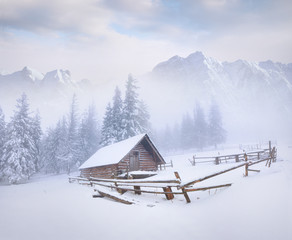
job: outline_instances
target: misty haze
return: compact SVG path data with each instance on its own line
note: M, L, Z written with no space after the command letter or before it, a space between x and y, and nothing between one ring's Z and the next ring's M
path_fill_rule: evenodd
M0 213L0 239L91 239L97 236L102 239L166 239L290 239L292 220L292 93L291 16L292 4L285 0L264 2L235 0L156 1L148 0L143 1L123 0L97 1L93 0L61 2L37 0L19 1L0 1Z

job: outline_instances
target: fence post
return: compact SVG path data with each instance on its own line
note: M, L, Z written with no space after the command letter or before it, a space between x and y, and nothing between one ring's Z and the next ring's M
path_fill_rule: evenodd
M171 200L175 197L174 196L172 192L171 187L163 187L163 192L164 190L166 198L167 200Z
M276 162L277 158L277 150L275 146L274 148L276 149L274 151L273 162Z
M219 157L215 157L215 164L218 165L219 165Z
M185 190L184 186L183 188L181 188L182 191L185 198L187 202L188 203L192 202L191 201L186 191ZM181 182L181 179L178 173L179 172L174 172L175 175L177 179L179 179Z
M195 166L196 162L195 160L195 156L193 156L193 164L191 165Z
M247 178L248 174L248 163L246 163L245 166L245 175Z
M141 191L139 190L141 190L140 186L134 186L134 191L135 189L134 193L138 195L141 195Z
M247 163L248 160L247 155L245 152L244 156L246 164L245 165L245 175L247 178L248 174L248 161Z

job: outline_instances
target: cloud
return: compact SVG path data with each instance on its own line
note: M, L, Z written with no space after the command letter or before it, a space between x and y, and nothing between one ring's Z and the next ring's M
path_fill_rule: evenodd
M147 0L143 1L131 0L26 0L2 0L0 4L0 35L1 53L0 67L17 70L27 64L44 72L57 68L67 68L77 75L77 80L84 77L99 81L100 79L117 78L128 73L141 74L151 70L154 65L174 55L180 55L185 56L196 50L201 50L214 57L224 60L234 60L238 58L244 58L248 60L259 60L270 58L285 62L292 61L292 57L288 54L291 48L290 26L292 25L292 4L287 0L257 0Z
M59 32L64 32L68 34L89 34L96 35L105 33L109 22L110 14L107 10L92 0L85 0L81 1L75 0L61 0L63 1L53 0L48 1L40 0L24 0L20 1L16 0L10 0L0 2L0 8L2 12L0 16L0 20L2 28L7 29L19 29L27 31L35 32L44 34L56 31Z

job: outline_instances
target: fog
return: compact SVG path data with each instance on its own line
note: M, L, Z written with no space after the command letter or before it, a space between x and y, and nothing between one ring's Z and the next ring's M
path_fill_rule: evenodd
M190 66L184 66L184 73L179 73L181 66L177 69L173 66L169 67L170 62L166 58L163 67L141 75L134 75L138 89L139 98L145 102L150 113L151 131L158 132L163 130L167 127L173 129L175 125L179 127L185 114L193 116L196 104L200 104L204 111L206 121L208 121L211 103L215 101L221 112L223 127L227 132L226 143L260 142L269 140L291 142L292 130L291 118L292 112L290 82L286 85L281 84L282 79L278 77L273 83L266 75L258 76L257 73L251 74L247 68L232 69L243 76L241 79L235 78L227 78L225 74L213 75L204 69L205 65L199 66L199 61ZM120 88L124 98L125 84L129 75L122 76L118 79L97 84L90 80L76 81L72 79L71 73L66 82L61 82L67 77L64 75L52 78L44 77L50 84L45 84L43 79L38 82L25 82L30 76L24 69L13 75L3 75L0 79L2 84L0 89L1 99L0 105L5 113L7 123L15 108L16 100L23 92L27 92L31 112L40 111L43 131L49 127L55 126L58 120L69 114L73 93L77 96L78 113L80 117L90 104L95 103L99 123L102 124L106 105L112 100L116 85ZM200 53L194 53L198 57L203 56L202 63L211 59ZM28 73L36 72L37 70L28 69ZM7 76L11 76L7 85ZM211 66L213 73L217 70ZM245 70L249 75L242 74ZM187 67L191 69L186 71ZM63 71L59 70L59 74ZM291 81L288 77L287 81Z
M32 111L40 110L44 129L56 123L61 116L68 114L69 107L74 92L77 96L80 115L89 103L95 102L101 123L106 105L111 100L116 85L123 89L129 73L132 73L138 82L140 96L148 106L151 117L152 127L158 130L181 122L183 115L187 113L192 114L197 101L201 104L207 117L211 101L215 100L220 107L224 127L228 133L227 141L252 141L271 138L280 139L289 139L291 134L291 63L291 40L290 28L292 21L291 12L292 4L287 0L265 2L245 1L207 1L203 0L191 1L135 1L129 0L107 1L42 1L34 0L21 2L13 0L0 2L0 53L0 106L3 108L7 122L13 113L16 99L25 91L28 95ZM44 75L49 72L62 69L70 71L70 82L45 85L37 81L29 82L29 78L21 77L14 81L13 78L3 81L3 77L8 73L21 72L25 65L34 68ZM176 55L182 56L160 72L151 72L156 65ZM204 53L202 61L187 57L198 50ZM259 62L272 59L272 66L267 62L265 66L260 66ZM189 60L193 69L185 65ZM207 70L204 61L208 63ZM230 63L227 67L224 62Z

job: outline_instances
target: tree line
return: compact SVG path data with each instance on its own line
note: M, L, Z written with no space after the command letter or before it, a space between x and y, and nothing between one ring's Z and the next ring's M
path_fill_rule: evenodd
M6 124L4 114L0 106L0 179L5 180L12 184L26 181L34 174L41 171L45 173L55 173L53 174L69 173L77 170L80 165L96 152L99 148L128 138L148 131L150 116L144 103L139 99L134 78L130 74L126 86L125 98L122 100L121 92L117 86L111 103L108 104L103 120L102 126L100 126L97 116L97 112L94 104L92 104L80 115L76 95L73 96L69 112L60 118L58 122L54 126L50 127L43 133L41 126L41 119L38 112L32 116L27 95L24 93L17 101L16 108L10 122Z
M117 86L112 99L107 105L101 125L98 120L95 104L90 104L86 110L80 113L76 95L73 96L68 113L61 117L57 123L43 132L41 128L41 117L37 110L33 115L30 109L28 98L25 93L16 101L15 111L9 122L5 121L4 114L0 106L0 178L12 184L26 181L34 174L38 172L58 174L63 173L69 174L74 171L100 148L142 133L147 133L153 137L159 148L165 151L184 149L202 149L207 146L223 143L226 138L226 132L222 126L222 117L218 106L214 101L211 105L207 121L204 112L199 103L196 106L192 116L186 113L180 124L177 124L171 128L167 126L164 130L152 131L150 123L150 115L144 102L139 99L138 90L135 79L130 74L125 85L124 99L120 90Z
M94 104L89 105L87 109L81 114L79 113L76 95L73 95L72 104L71 102L69 114L63 116L54 127L50 127L42 138L42 149L41 154L42 164L42 168L45 173L53 173L57 174L66 172L68 174L77 170L80 165L99 149L100 133L100 128L97 117L97 112Z
M196 149L201 150L207 147L212 146L216 148L218 144L224 143L226 141L227 131L223 128L222 117L219 107L214 100L212 101L207 117L205 114L204 110L198 102L193 110L193 114L186 113L183 117L180 124L178 123L171 127L167 125L164 129L156 132L156 140L160 148L165 151L171 151L189 149Z

